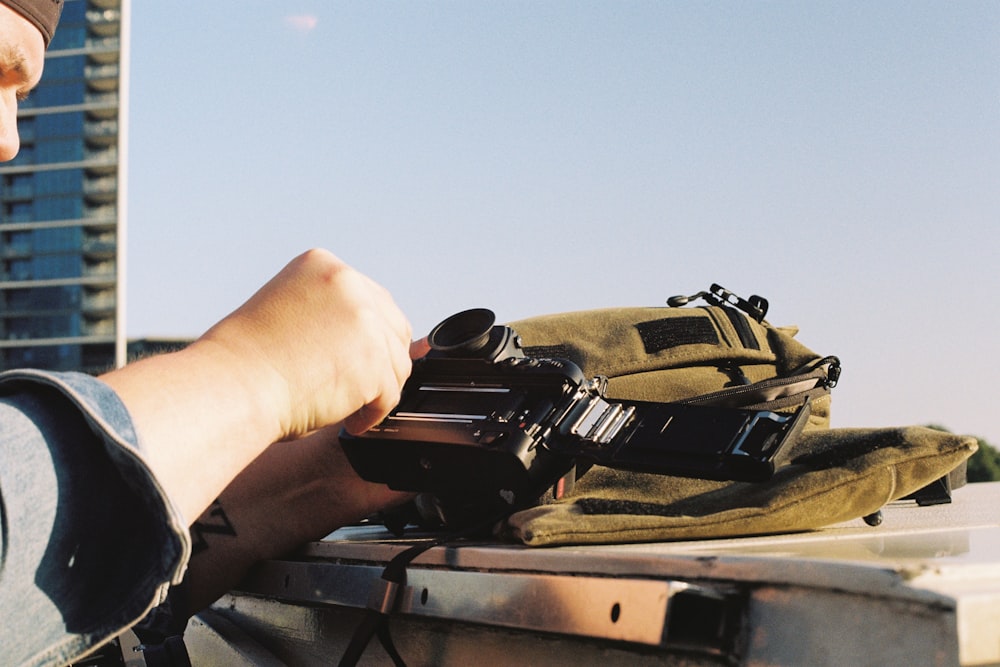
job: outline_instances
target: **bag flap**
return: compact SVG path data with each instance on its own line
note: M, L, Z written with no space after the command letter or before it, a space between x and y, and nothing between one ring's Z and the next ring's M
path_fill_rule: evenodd
M503 534L531 546L681 540L758 535L810 530L871 514L890 501L902 498L949 473L977 450L977 439L920 427L886 429L835 429L804 432L793 446L793 464L779 471L770 481L761 483L722 482L668 477L595 468L577 482L573 497L514 513L505 524Z

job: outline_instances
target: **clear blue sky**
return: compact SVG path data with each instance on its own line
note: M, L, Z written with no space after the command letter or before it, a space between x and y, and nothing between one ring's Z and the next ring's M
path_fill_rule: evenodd
M833 396L835 427L938 423L1000 444L998 274L1000 206L1000 3L994 2L513 2L381 2L177 0L132 3L128 322L129 336L195 336L232 309L296 254L312 246L327 247L389 288L421 334L445 316L466 307L489 306L504 320L557 311L620 305L659 305L672 294L696 292L714 282L771 300L770 322L801 326L800 340L817 351L842 357L845 373Z

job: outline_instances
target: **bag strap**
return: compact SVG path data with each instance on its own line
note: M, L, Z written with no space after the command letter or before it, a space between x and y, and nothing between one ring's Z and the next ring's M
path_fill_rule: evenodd
M730 306L736 308L745 313L759 323L763 324L769 305L767 299L756 295L751 295L748 300L741 297L717 284L713 283L708 291L701 291L691 296L677 295L669 298L666 303L671 307L679 307L687 305L691 302L701 298L711 305L722 307Z

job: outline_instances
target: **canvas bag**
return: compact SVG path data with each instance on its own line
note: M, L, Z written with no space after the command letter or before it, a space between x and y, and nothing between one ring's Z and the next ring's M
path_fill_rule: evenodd
M567 358L581 367L587 376L607 376L607 398L668 402L676 401L720 406L789 411L810 400L810 422L792 445L792 464L764 483L720 482L612 470L597 466L586 472L565 497L514 513L499 530L504 536L531 545L650 541L740 536L806 530L872 514L889 501L905 497L946 475L975 451L977 440L919 427L876 429L830 429L830 391L840 377L840 362L836 357L819 355L797 341L794 327L773 327L764 319L768 303L761 297L740 298L714 284L707 292L671 299L672 307L603 309L534 317L509 324L520 335L527 356ZM703 297L706 306L679 307Z

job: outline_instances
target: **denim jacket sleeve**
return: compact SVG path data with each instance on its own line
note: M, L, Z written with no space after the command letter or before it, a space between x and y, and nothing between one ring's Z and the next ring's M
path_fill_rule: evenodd
M190 540L187 524L145 463L141 442L124 405L109 387L93 377L76 373L54 373L26 370L0 373L0 665L61 665L72 661L139 620L164 597L169 584L180 582L190 554Z

